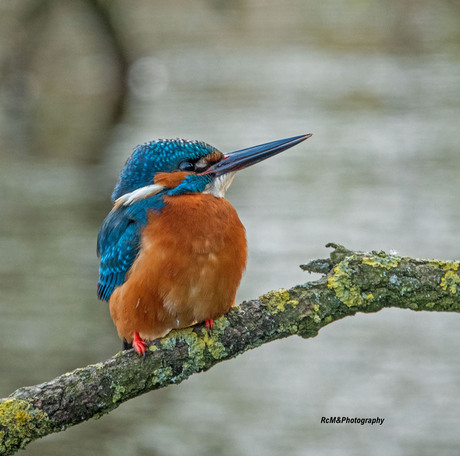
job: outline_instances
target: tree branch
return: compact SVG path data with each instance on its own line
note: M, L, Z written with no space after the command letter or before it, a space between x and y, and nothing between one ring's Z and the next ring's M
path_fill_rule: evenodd
M314 337L322 327L336 320L361 312L375 312L388 307L408 308L414 310L460 312L460 292L459 262L450 262L405 258L383 252L362 253L350 251L339 245L327 244L334 249L329 259L316 260L301 266L304 270L324 274L321 279L285 290L272 291L255 300L243 303L215 321L213 334L209 334L202 324L180 330L171 331L168 336L153 342L144 362L131 350L119 353L107 361L75 370L42 384L18 389L7 398L0 401L0 454L11 454L36 439L109 412L124 402L143 393L181 382L193 374L207 370L216 364L271 341L295 335L305 338Z

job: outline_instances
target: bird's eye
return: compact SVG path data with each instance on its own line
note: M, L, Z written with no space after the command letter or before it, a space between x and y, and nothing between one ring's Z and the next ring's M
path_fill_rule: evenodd
M194 165L192 162L188 161L184 161L180 163L178 169L181 171L194 171L195 166Z

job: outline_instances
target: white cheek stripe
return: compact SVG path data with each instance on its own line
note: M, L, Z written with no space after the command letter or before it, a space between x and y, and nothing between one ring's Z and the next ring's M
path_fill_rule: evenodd
M114 206L115 209L122 205L128 206L140 200L154 195L162 191L165 187L161 185L157 184L150 184L152 185L145 186L128 193L121 196L115 201Z

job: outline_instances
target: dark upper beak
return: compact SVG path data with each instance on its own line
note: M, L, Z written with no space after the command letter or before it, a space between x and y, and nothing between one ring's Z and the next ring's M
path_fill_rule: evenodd
M307 134L271 142L232 152L225 154L222 160L208 168L203 174L212 174L217 177L229 172L234 172L245 168L262 161L292 147L312 136L312 134Z

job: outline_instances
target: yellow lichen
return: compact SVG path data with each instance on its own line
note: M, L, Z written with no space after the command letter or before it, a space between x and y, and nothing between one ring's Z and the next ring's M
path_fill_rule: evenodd
M5 427L9 427L13 425L23 425L27 422L31 420L31 418L27 412L30 408L30 404L28 402L20 400L8 399L0 404L0 425Z
M334 269L334 273L328 279L328 287L334 290L337 296L343 303L349 307L358 306L362 304L364 300L363 299L360 288L356 285L352 285L349 269L349 261L345 260L336 265Z
M401 261L401 257L391 254L387 254L383 252L380 252L371 256L366 256L362 258L362 263L373 267L380 267L385 269L389 269L393 267L397 267L400 261Z
M444 270L452 270L457 271L459 267L459 262L457 261L453 262L439 262L441 263Z
M226 355L226 351L224 345L218 340L214 334L210 335L207 330L203 330L203 340L206 347L211 355L215 359L221 359Z
M428 265L433 267L436 268L440 268L446 271L449 270L458 271L460 262L458 261L448 261L432 260L427 262Z
M442 289L446 291L449 290L450 293L455 294L457 291L457 285L460 284L460 277L456 273L451 270L448 270L441 280L441 285Z
M0 428L2 428L0 435L0 454L8 453L12 453L14 448L24 448L26 444L35 439L50 432L51 424L47 414L41 410L34 408L29 402L18 399L8 399L0 403Z
M184 367L203 367L205 363L204 357L207 352L215 359L221 359L227 354L224 346L219 340L219 334L220 336L229 324L227 318L224 316L214 320L214 324L212 333L210 333L204 328L199 336L192 326L190 327L171 331L167 336L160 341L161 345L167 349L172 349L181 341L187 343L190 358L190 362L184 363Z
M290 295L285 289L281 289L277 291L271 291L261 296L260 299L270 312L270 313L275 314L285 311L285 307L288 303L295 307L299 302L290 300Z

